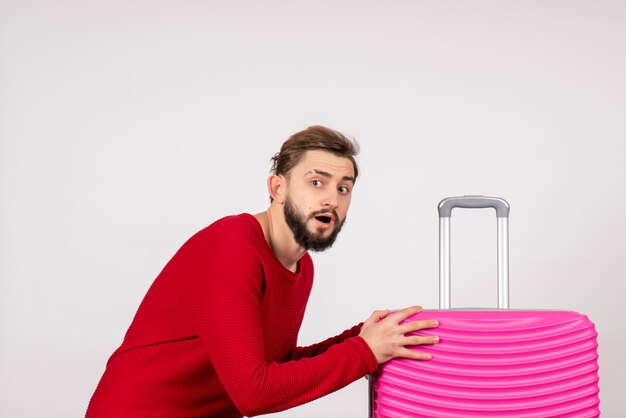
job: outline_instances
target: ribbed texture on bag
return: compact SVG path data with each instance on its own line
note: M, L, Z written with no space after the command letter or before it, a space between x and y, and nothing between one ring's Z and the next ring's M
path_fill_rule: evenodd
M414 349L430 353L434 356L430 361L392 360L381 367L372 380L373 418L412 418L429 417L452 418L485 417L533 418L550 417L599 417L598 359L595 327L586 316L567 311L465 310L442 310L438 311L425 311L408 320L438 319L439 327L418 334L440 336L440 343L432 346L419 346Z

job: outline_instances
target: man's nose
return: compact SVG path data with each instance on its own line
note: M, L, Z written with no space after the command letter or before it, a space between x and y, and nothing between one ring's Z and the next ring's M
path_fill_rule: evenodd
M339 193L337 190L333 190L326 194L322 203L323 206L328 208L335 209L338 207L338 197Z

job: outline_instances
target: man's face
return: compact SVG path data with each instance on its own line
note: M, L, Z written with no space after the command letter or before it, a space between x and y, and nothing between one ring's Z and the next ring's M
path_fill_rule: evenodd
M284 205L284 213L285 219L292 232L297 243L306 250L323 251L331 247L340 231L345 220L351 199L351 194L354 183L354 168L349 158L339 157L329 152L317 151L307 151L302 159L289 173L287 184L287 192Z

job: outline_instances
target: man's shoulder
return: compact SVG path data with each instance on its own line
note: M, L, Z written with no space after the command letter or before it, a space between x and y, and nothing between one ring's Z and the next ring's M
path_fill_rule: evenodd
M235 215L229 215L215 221L206 228L204 229L213 228L221 228L248 229L254 229L258 225L260 226L258 222L254 216L248 213L243 213Z
M254 216L248 213L243 213L236 215L231 215L223 217L197 232L190 240L204 240L208 239L222 241L255 241L263 237L262 229L259 223Z

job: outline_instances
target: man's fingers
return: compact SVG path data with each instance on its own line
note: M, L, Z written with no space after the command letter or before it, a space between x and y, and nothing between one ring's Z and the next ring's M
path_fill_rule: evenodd
M405 334L423 329L427 329L434 328L438 326L438 321L434 320L420 320L418 321L411 321L400 325L400 331Z
M417 360L430 360L432 357L432 355L427 353L415 351L405 348L401 348L403 349L399 350L398 357L400 357Z
M410 336L406 337L403 344L406 346L423 345L427 345L436 344L440 341L438 336L420 336L416 335L414 336Z
M416 314L422 311L424 309L420 306L411 306L413 307L408 307L403 309L396 312L392 315L389 317L391 317L398 322L400 322L411 316Z
M413 346L436 344L439 340L438 336L426 335L419 335L416 331L437 327L438 323L435 319L413 320L404 323L407 319L422 311L422 306L412 306L390 314L390 310L378 310L373 312L363 325L360 335L370 347L375 356L378 363L380 364L397 357L419 360L427 360L431 358L430 354L409 349Z
M383 319L388 315L390 311L388 310L378 310L374 311L368 320L372 320L373 322L377 322Z

